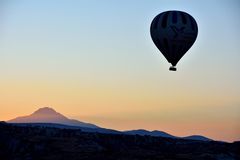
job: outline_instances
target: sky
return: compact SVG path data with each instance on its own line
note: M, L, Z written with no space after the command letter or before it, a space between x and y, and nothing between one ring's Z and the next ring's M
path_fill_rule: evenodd
M41 107L51 107L68 117L96 124L102 127L123 130L137 129L141 128L151 130L161 130L177 136L184 136L198 134L214 139L232 142L240 139L240 73L238 63L240 56L240 46L239 42L240 32L240 0L204 0L200 1L194 0L123 0L119 1L113 0L69 0L43 0L39 1L23 0L0 0L0 110L0 120L7 120L20 116L29 114ZM181 10L190 14L197 20L199 32L196 42L177 65L177 72L169 72L169 64L153 43L150 36L150 25L153 18L158 14L168 10Z

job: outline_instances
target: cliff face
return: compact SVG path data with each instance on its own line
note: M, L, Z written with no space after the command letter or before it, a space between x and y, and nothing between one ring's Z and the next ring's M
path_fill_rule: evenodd
M16 126L5 123L0 123L0 154L1 160L18 159L26 159L31 160L31 159L54 160L68 159L75 160L99 160L103 159L110 160L126 160L135 159L139 160L154 159L178 159L213 160L240 159L240 142L230 143L224 143L212 141L207 142L190 140L166 138L146 136L134 135L106 134L82 132L81 130L61 129L46 127L32 127Z

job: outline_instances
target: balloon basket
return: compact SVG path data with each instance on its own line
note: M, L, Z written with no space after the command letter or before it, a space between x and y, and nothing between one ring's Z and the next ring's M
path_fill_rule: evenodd
M172 66L168 69L171 71L176 71L178 69L176 68L173 66Z

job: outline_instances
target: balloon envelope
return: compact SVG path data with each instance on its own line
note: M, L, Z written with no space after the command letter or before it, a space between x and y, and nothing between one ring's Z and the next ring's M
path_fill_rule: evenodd
M192 16L187 13L180 11L167 11L161 13L154 18L151 24L150 32L151 34L152 39L154 43L164 56L167 60L168 62L172 64L172 66L176 66L178 62L183 56L191 47L195 41L198 33L198 28L197 24L195 20ZM176 68L170 66L170 70L176 70Z

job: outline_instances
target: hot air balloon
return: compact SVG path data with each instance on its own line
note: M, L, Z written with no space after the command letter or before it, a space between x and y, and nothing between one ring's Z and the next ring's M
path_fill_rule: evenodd
M198 28L197 24L195 20L192 16L187 13L180 11L165 11L156 16L153 20L151 24L150 31L152 39L154 43L164 56L167 60L168 62L172 64L172 65L169 69L169 70L174 71L176 71L176 67L175 67L179 61L183 56L191 47L194 43L197 37L198 32Z

